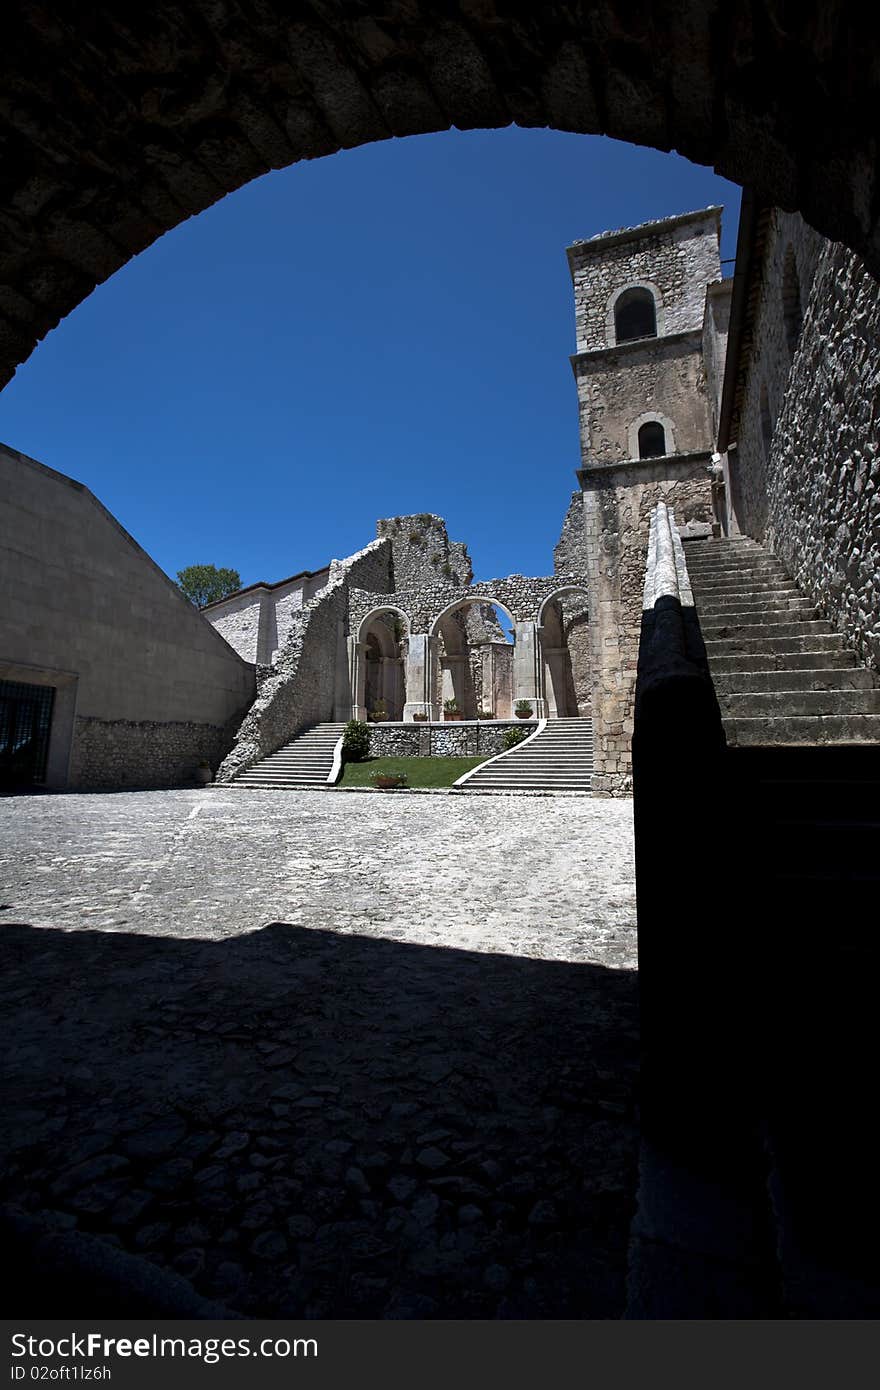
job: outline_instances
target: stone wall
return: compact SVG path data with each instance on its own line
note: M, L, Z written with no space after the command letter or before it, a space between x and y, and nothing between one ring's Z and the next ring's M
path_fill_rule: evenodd
M234 745L217 775L220 781L229 781L234 775L293 739L300 731L314 724L332 720L340 704L351 701L351 692L342 689L347 669L345 641L347 632L350 582L380 586L389 582L390 543L382 537L347 559L331 561L328 584L291 616L289 637L267 673L262 671L258 696L237 732ZM374 607L378 595L370 593Z
M400 724L370 724L370 757L406 757L449 756L464 757L491 756L504 751L504 734L510 727L524 727L529 734L537 727L534 721L510 720L487 723L463 722Z
M615 462L638 458L637 431L645 416L662 420L666 433L666 454L673 454L705 449L711 437L701 350L701 333L696 331L680 337L652 339L574 360L579 406L579 421L582 455L587 463Z
M702 355L706 378L706 394L712 440L717 439L720 408L726 360L733 278L729 277L708 286L706 294L702 341Z
M798 218L777 213L765 266L757 352L750 369L739 434L736 465L741 496L748 501L739 525L768 543L823 614L846 637L863 663L880 670L880 438L877 425L878 367L880 360L880 288L854 255L836 243L822 243ZM788 246L794 250L803 286L811 284L799 340L792 359L785 337L781 296L784 261ZM766 384L774 423L772 443L765 459L762 447L759 391Z
M107 721L90 718L76 718L69 785L82 790L109 788L155 788L183 786L193 782L196 766L202 760L207 761L213 771L218 768L232 741L233 729L183 722Z
M262 596L261 590L250 590L224 600L221 611L215 611L214 606L205 611L206 618L223 638L246 662L257 663L261 658L259 644Z
M817 265L826 243L796 215L773 210L768 215L759 283L750 306L752 317L748 360L744 363L742 390L734 439L736 449L729 461L731 501L740 531L761 541L766 539L769 509L768 463L771 439L789 389L793 363L786 337L783 303L786 252L792 248L799 283L804 322L796 356L805 369L790 383L808 417L815 410L822 427L819 438L834 446L833 431L867 382L837 378L825 401L808 375L811 367L819 368L834 343L820 336L819 325L828 326L826 313L813 301L829 295L838 306L833 331L848 337L854 328L826 277L820 286L813 284ZM805 438L806 456L797 465L806 477L808 470L806 459L817 458L817 448ZM782 456L774 441L777 461ZM823 380L833 380L823 370Z
M462 543L450 541L444 519L433 514L421 513L380 519L377 524L377 537L388 537L392 552L392 588L401 589L443 583L460 586L470 583L473 572L466 546Z
M76 717L67 723L68 748L58 752L50 785L163 785L190 778L193 760L204 754L215 764L220 754L217 732L241 716L255 695L254 667L244 662L85 486L14 451L0 445L0 671L31 669L33 682L76 691Z
M512 575L465 586L442 584L384 594L379 600L374 592L352 588L351 594L351 631L356 632L364 617L383 602L402 610L411 621L411 631L417 633L428 632L438 615L456 601L471 599L498 602L508 609L514 619L536 619L542 602L560 587L585 583L585 574L581 571L538 577Z
M241 656L260 665L268 665L290 636L293 615L326 584L329 577L329 568L315 572L303 572L275 584L258 583L203 610L205 617Z
M593 795L628 795L631 791L631 745L635 683L642 610L642 595L651 511L660 500L674 509L677 523L711 519L709 453L678 459L583 470L584 550L589 577L590 615L589 631L592 675L595 773L593 779Z

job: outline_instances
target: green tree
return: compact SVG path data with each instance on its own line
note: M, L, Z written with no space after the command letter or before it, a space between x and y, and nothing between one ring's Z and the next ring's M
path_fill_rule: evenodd
M178 572L177 577L178 586L186 597L200 609L208 604L219 600L238 590L241 586L241 579L238 572L229 568L218 568L213 565L192 565Z

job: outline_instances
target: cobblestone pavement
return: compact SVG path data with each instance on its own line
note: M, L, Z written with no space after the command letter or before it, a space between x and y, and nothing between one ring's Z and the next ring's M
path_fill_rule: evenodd
M0 1151L0 1196L9 1203L43 1211L185 1275L199 1291L249 1315L319 1317L617 1317L622 1310L626 1239L634 1186L637 1019L631 803L571 798L464 798L200 791L11 798L0 802L0 892L5 1134Z

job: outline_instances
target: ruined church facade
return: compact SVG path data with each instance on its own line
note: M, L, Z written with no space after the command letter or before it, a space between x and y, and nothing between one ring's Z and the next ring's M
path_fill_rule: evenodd
M317 722L382 715L392 723L440 722L450 701L466 719L507 718L524 701L535 718L592 717L595 795L630 792L634 693L650 515L658 501L669 505L684 538L743 534L767 544L866 666L880 666L880 448L874 416L880 316L878 288L855 254L818 236L798 216L760 205L745 191L733 277L723 277L719 253L721 208L713 207L598 235L569 247L576 330L573 370L580 432L580 465L550 575L473 582L468 550L431 514L384 519L363 551L318 570L251 586L199 614L82 485L9 449L0 449L4 485L0 567L10 599L0 619L0 741L12 758L28 756L34 783L51 788L184 785L200 760L229 778Z

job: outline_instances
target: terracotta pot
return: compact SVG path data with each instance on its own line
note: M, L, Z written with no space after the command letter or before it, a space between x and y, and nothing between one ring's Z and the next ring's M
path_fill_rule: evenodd
M525 712L516 711L516 717L520 719L529 719L533 718L533 714L531 711Z

